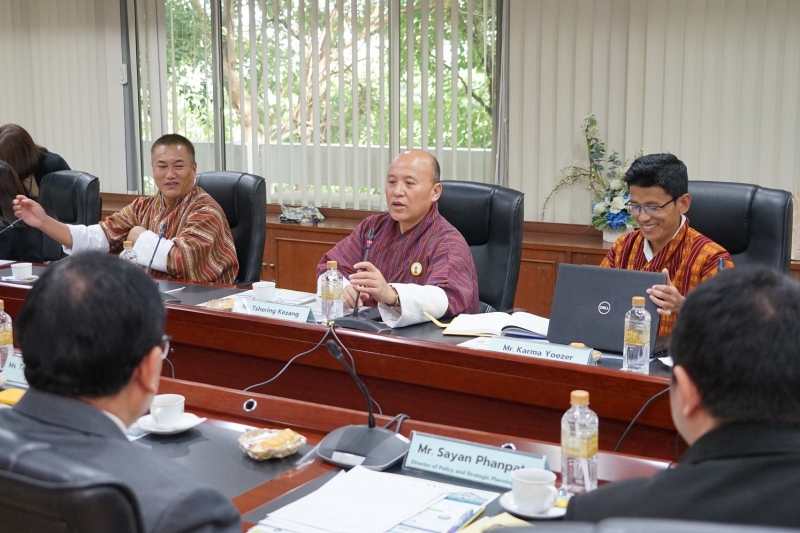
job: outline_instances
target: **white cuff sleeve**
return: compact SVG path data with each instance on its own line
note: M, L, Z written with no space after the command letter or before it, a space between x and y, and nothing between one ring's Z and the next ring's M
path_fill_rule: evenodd
M140 265L147 267L152 257L152 268L161 272L167 272L167 257L169 252L174 245L172 240L162 238L159 243L159 235L149 230L142 233L137 239L133 249L137 255L137 260Z
M406 326L429 321L428 317L424 315L425 310L436 319L444 315L448 307L448 299L443 289L430 285L424 285L392 283L391 285L398 293L402 305L399 309L390 305L379 303L378 308L384 323L393 328Z
M72 237L72 248L63 247L64 252L69 255L89 251L98 251L107 253L109 250L109 244L106 236L99 224L89 226L81 225L67 225Z

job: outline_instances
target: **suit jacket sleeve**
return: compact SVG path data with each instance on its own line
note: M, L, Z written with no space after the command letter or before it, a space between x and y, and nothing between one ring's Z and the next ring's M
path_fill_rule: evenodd
M153 529L153 533L242 533L242 528L238 512L231 502L211 487L201 487L184 495L169 506Z

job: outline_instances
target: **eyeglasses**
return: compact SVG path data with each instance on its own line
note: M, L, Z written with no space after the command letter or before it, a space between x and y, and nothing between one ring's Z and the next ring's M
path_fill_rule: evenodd
M161 358L162 360L166 359L169 353L170 347L170 343L172 339L172 335L166 335L166 334L162 336L162 341L160 345L162 350L162 354Z
M625 205L630 209L632 215L639 215L643 211L650 216L661 214L662 210L671 203L676 202L677 198L672 198L671 200L659 206L644 206L634 205L629 202Z

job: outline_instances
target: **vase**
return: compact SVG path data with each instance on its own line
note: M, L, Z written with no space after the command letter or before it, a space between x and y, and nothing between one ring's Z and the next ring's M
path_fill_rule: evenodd
M628 233L633 230L628 230L626 226L619 229L614 229L607 226L603 231L603 242L613 243L620 237Z

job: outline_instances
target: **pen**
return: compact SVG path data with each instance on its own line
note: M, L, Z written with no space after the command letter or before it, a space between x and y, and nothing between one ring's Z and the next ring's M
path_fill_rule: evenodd
M187 287L180 287L175 289L164 291L162 292L166 293L171 293L180 291L185 289Z

